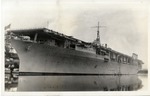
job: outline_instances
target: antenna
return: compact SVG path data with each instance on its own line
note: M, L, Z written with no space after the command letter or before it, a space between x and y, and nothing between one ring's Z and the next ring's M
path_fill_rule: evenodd
M97 28L97 33L96 44L101 45L100 38L100 31L99 31L101 27L107 27L105 26L100 26L98 21L98 26L91 27L93 28Z

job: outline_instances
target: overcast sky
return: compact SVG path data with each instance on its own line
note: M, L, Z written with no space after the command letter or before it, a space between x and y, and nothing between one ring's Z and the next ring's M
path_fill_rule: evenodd
M76 38L89 42L93 42L96 37L96 35L97 29L91 27L98 25L97 24L99 20L101 26L107 26L105 27L100 29L100 34L101 42L102 44L107 43L110 48L131 56L133 52L134 53L137 53L140 59L145 63L144 68L146 68L148 63L147 59L148 45L147 47L148 42L147 38L148 32L148 6L145 2L139 1L141 0L134 2L109 2L97 0L77 0L79 1L73 0L19 0L3 0L2 3L2 14L3 26L5 26L11 23L11 29L20 29L46 27L53 30L69 35L71 35Z

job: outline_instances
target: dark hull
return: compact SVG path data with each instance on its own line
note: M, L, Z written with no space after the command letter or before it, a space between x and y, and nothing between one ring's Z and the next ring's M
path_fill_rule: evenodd
M70 49L68 49L41 44L31 42L27 42L19 40L11 40L11 44L16 50L18 54L20 61L20 66L19 71L22 72L39 72L62 73L74 73L81 74L79 73L86 74L137 74L138 70L138 66L135 62L135 64L125 64L112 61L106 62L104 62L104 57L90 53L83 52Z

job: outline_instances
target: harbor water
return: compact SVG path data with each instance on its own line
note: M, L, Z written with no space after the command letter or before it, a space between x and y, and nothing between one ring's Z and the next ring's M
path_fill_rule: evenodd
M12 92L17 91L21 92L27 91L31 92L29 91L146 91L148 87L148 76L146 75L106 75L92 76L86 75L88 76L78 76L80 75L74 76L69 75L59 76L44 75L38 76L31 74L34 76L28 75L30 76L18 76L18 78L13 80L17 80L6 84L5 82L5 91L10 91ZM14 74L13 76L15 76Z

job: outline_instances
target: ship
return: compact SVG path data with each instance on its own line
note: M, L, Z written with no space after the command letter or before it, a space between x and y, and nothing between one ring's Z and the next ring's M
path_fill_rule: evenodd
M121 74L119 75L128 74L137 74L139 70L141 70L143 62L143 61L138 59L138 55L134 53L130 56L127 55L112 49L107 46L107 44L102 45L100 41L99 30L99 24L98 26L97 33L97 37L95 41L93 42L88 42L78 39L77 39L72 36L68 36L59 32L53 30L48 28L40 28L22 29L10 30L6 31L10 34L11 39L10 40L11 47L15 49L19 58L19 72L22 72L22 74L29 73L38 73L56 75L114 75Z

